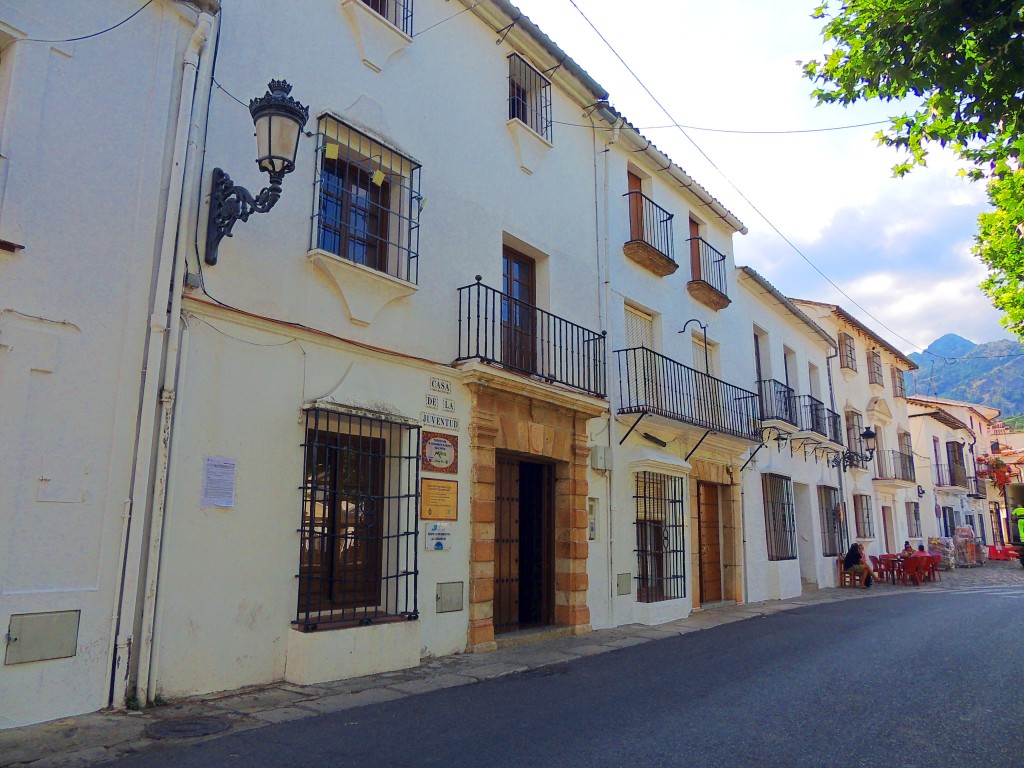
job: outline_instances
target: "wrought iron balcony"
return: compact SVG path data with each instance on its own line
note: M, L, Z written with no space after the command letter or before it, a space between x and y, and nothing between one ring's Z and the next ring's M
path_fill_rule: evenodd
M886 480L899 480L909 482L916 482L916 478L913 455L902 453L897 450L877 451L875 458L875 479Z
M731 303L727 293L726 268L726 256L701 238L694 237L687 240L690 251L691 279L687 286L688 290L696 299L715 309L722 309Z
M621 404L618 413L650 414L662 416L717 432L756 441L760 440L760 425L758 398L756 394L684 365L644 347L617 350Z
M975 476L968 476L967 481L968 495L974 498L985 498L987 494L986 490L985 481Z
M673 215L663 209L639 191L632 191L625 194L628 201L630 231L629 238L622 249L627 257L660 276L671 274L679 267L674 258Z
M796 426L797 422L793 389L776 380L758 380L758 387L761 420L778 420Z
M604 334L590 330L482 284L478 275L477 282L459 289L459 354L457 361L476 359L574 388L599 397L606 395L606 342Z
M958 487L967 488L968 486L966 471L966 467L960 465L938 464L934 466L934 478L936 486L951 487Z
M797 418L796 424L800 430L816 433L839 445L843 445L841 425L841 420L838 414L825 407L824 403L810 395L794 397L794 407Z

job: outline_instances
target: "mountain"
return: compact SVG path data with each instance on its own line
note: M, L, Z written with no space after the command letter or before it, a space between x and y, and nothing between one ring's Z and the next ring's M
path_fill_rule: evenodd
M946 334L930 344L925 353L913 353L908 356L918 364L919 370L908 375L907 388L908 393L936 396L977 403L1001 409L1003 419L1024 413L1024 348L1019 342L1007 340L976 344L956 334Z

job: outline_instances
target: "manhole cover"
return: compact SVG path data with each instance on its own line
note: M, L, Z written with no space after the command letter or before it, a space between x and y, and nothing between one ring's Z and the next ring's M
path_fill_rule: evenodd
M213 734L226 730L230 727L230 721L213 717L195 717L175 720L166 720L152 723L145 728L145 733L152 738L194 738Z

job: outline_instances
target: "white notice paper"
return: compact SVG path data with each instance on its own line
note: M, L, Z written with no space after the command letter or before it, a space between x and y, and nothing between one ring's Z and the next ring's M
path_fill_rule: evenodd
M204 457L204 468L201 493L201 506L208 507L234 507L235 482L236 474L236 461L229 457Z

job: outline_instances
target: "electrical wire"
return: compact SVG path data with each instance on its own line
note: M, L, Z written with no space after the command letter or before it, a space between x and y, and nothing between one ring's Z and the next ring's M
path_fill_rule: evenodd
M94 38L112 31L125 24L140 13L155 0L147 0L140 8L121 21L112 26L97 32L75 37L59 39L16 38L14 42L64 43L79 41Z
M821 128L781 130L747 130L714 128L690 125L674 124L655 126L637 127L636 130L642 131L668 129L683 129L717 133L751 135L782 135L816 133L851 129L877 125L888 124L889 120L882 120L863 123ZM553 120L552 123L566 126L592 129L593 125Z
M463 14L473 9L482 4L486 0L479 0L471 6L469 6L458 12L435 23L412 35L415 38Z
M236 102L248 110L249 108L247 104L235 96L229 91L220 84L215 77L211 77L212 81L220 91L221 91Z
M880 326L908 345L934 357L942 358L909 340L887 325L849 295L805 254L756 206L695 141L662 103L658 99L577 4L576 0L567 0L629 73L642 89L671 121L673 125L751 208L782 240L829 284L851 303Z

